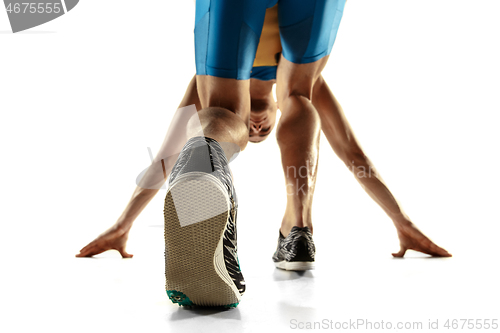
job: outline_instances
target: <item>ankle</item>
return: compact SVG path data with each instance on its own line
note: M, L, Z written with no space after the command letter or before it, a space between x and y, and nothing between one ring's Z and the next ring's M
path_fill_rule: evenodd
M307 227L308 227L311 233L313 233L313 226L311 222L297 221L293 223L290 223L283 221L281 226L280 229L281 234L285 237L290 233L291 229L295 226L300 228Z

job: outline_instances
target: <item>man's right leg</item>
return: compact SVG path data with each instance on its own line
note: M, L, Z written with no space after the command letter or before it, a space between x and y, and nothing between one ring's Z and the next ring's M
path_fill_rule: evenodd
M198 113L202 129L205 136L212 138L220 142L226 142L235 144L243 151L248 143L248 129L250 109L249 80L239 80L215 77L213 76L197 76L197 85L202 109Z
M202 132L188 141L181 152L170 176L170 186L165 201L166 281L167 294L172 301L181 305L225 306L235 308L245 290L245 283L239 265L237 253L236 222L238 204L227 159L228 149L244 150L248 141L248 128L250 108L249 83L250 72L258 42L268 0L197 0L196 7L195 44L197 72L196 84L202 109L197 113Z
M228 160L236 153L244 149L248 141L248 130L247 123L243 118L249 115L250 102L248 80L223 79L211 76L197 76L198 92L202 109L198 113L193 125L188 122L188 140L170 174L169 187L165 201L165 218L166 290L171 301L180 305L221 306L234 307L238 304L245 289L245 282L239 266L236 241L237 198L233 185Z
M198 113L193 126L188 122L188 140L170 174L169 187L165 200L165 224L166 286L167 293L171 301L182 305L217 306L236 307L245 291L245 282L239 266L236 242L237 197L233 185L228 160L236 153L245 148L248 140L248 128L242 118L230 109L245 113L245 101L250 99L242 93L247 86L246 95L249 94L248 81L231 80L232 85L225 85L229 79L223 80L209 76L197 80L198 89L202 108ZM221 92L222 97L217 99L218 103L206 102L216 94L211 89ZM195 132L189 133L194 128Z

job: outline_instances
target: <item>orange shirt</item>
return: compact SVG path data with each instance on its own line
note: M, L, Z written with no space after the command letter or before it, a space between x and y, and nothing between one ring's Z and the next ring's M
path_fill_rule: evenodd
M267 9L264 23L256 55L253 66L255 67L262 66L277 66L275 55L282 51L280 40L278 18L278 7L276 5Z

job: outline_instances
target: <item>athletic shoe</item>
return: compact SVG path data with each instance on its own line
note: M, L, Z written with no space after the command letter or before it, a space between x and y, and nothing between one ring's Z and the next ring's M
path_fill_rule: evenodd
M272 258L277 268L286 270L301 271L314 269L315 246L313 241L312 234L307 226L302 228L294 226L285 238L280 231L279 236L277 249Z
M165 225L166 290L170 300L181 305L215 306L236 307L245 291L245 283L240 268L237 253L236 220L237 214L237 200L227 160L223 150L217 142L211 138L195 137L188 141L181 152L169 178L169 188L166 196L164 213Z

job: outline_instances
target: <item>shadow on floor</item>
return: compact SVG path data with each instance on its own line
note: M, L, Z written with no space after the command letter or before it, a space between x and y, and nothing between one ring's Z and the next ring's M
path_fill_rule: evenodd
M229 309L222 307L196 307L198 306L190 307L184 307L180 306L178 310L170 314L170 316L167 316L167 320L171 321L182 320L207 316L212 316L215 318L241 320L241 315L239 309L235 308Z
M314 278L313 272L309 271L288 271L280 269L275 269L274 273L273 274L273 279L276 281L283 281L300 279L307 278Z

